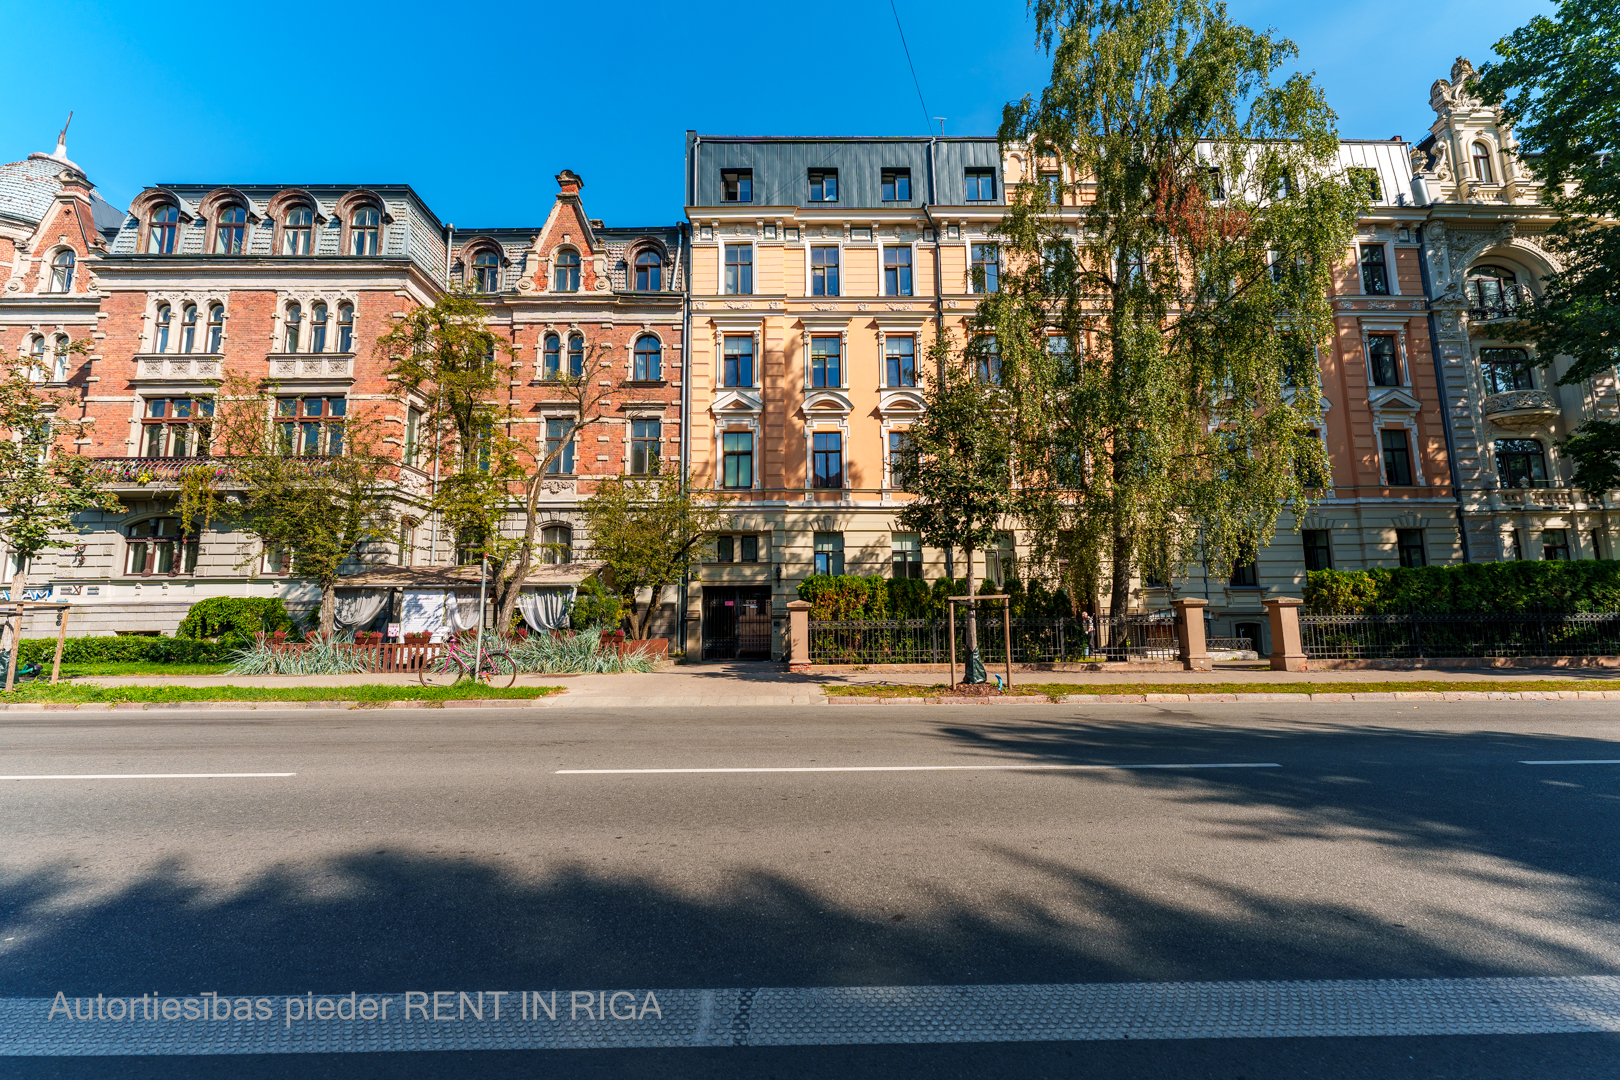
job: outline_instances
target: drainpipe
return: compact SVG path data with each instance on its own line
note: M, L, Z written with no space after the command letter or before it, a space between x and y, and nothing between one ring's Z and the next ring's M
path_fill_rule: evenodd
M935 201L935 139L931 136L929 140L928 153L927 197L924 206L925 214L933 231L935 245L932 258L935 282L935 307L936 339L944 340L942 281L941 256L943 245L943 234L932 213L932 207Z
M453 245L454 227L453 223L446 223L445 228L444 288L449 289ZM437 543L440 515L434 512L430 532L430 545L429 566L436 565L437 553ZM430 490L432 498L436 499L440 465L440 455L435 447L434 466ZM442 407L442 397L438 403Z
M682 383L680 398L680 421L681 427L680 462L682 485L687 483L690 454L691 427L690 416L690 392L692 380L690 369L690 343L692 327L690 296L690 246L684 242L688 239L689 223L679 225L677 264L681 275L682 321L681 359ZM689 595L689 572L683 574L678 587L678 615L677 626L683 656L686 650Z
M1437 383L1449 469L1455 503L1455 510L1463 559L1466 564L1472 561L1462 504L1462 490L1449 402L1435 317L1431 306L1433 294L1427 261L1427 249L1422 226L1417 226L1420 257L1420 276L1425 296L1432 357Z

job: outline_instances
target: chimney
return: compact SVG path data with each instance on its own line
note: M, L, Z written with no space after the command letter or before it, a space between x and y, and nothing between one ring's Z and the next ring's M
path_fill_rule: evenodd
M583 186L583 181L577 174L570 170L564 169L554 177L560 189L560 194L564 195L577 196Z

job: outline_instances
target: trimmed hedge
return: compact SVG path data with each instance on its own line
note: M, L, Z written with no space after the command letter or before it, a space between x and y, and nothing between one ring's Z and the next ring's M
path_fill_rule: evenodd
M204 663L224 663L238 647L228 642L215 642L178 638L121 635L110 637L68 637L64 644L63 663L139 662L165 664ZM54 656L56 638L24 638L19 654L19 661L49 664Z
M1620 560L1584 560L1580 561L1519 561L1357 571L1309 571L1304 598L1306 612L1321 614L1436 613L1491 614L1542 610L1555 613L1620 611Z
M966 579L939 578L930 585L915 579L890 579L877 577L814 575L799 582L798 598L811 603L810 618L821 620L869 620L946 618L948 597L966 595ZM1066 592L1050 592L1037 581L1026 586L1015 578L1007 581L1006 590L1014 618L1041 618L1073 615ZM996 592L993 583L979 581L979 593ZM980 609L989 614L991 606Z
M238 648L258 633L291 632L294 626L280 598L213 597L193 604L175 632L175 637L200 640L230 638Z

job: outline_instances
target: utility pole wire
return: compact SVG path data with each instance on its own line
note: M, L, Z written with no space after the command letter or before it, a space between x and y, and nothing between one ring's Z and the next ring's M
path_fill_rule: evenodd
M902 44L919 98L925 120L925 133L931 135L930 113L926 104L904 34L903 28L894 0L890 0L891 7ZM941 127L943 133L943 123Z

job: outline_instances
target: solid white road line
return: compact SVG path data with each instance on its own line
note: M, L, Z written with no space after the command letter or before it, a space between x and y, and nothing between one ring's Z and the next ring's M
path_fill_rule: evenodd
M273 773L203 773L181 774L52 774L30 775L0 775L0 781L69 780L157 779L231 778L293 777L298 774L290 772L275 772Z
M628 988L416 991L268 997L75 997L0 998L0 1056L140 1055L919 1044L1111 1040L1507 1035L1620 1032L1620 976L1424 979L680 989Z
M1577 765L1600 764L1620 764L1620 759L1572 759L1568 760L1526 760L1519 763L1529 765Z
M1071 764L1029 764L965 765L845 766L779 767L657 768L653 769L572 769L556 770L555 775L651 774L712 773L799 773L854 772L945 771L1026 771L1030 770L1093 771L1174 769L1281 768L1279 763L1194 763L1117 765Z

